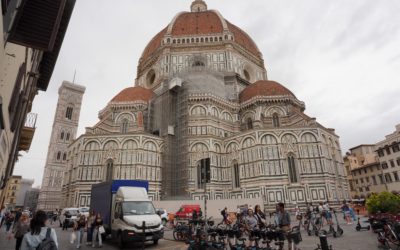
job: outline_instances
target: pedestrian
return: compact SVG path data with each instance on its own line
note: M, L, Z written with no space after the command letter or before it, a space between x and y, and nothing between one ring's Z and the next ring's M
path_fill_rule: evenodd
M91 210L89 213L89 215L87 221L87 240L86 245L91 245L92 243L93 229L92 224L93 226L96 216L94 210Z
M344 214L345 218L346 221L348 225L352 224L350 216L350 209L347 203L344 202L342 206L342 210Z
M15 239L16 239L16 245L15 249L18 250L20 249L23 238L25 234L29 231L30 224L29 214L27 213L22 213L19 219L14 225L13 231Z
M0 228L2 227L5 220L6 209L5 206L2 206L0 212Z
M218 224L220 225L221 224L228 224L228 218L227 220L228 216L227 207L223 207L225 208L221 210L221 214L223 218L222 217L222 221Z
M77 233L77 249L79 249L81 247L82 241L84 234L86 226L86 218L83 214L81 215L80 215L79 219L75 222L74 229Z
M23 238L21 246L21 250L35 250L41 243L46 242L45 239L49 236L50 243L54 245L54 247L45 249L58 249L58 245L57 236L55 230L51 228L46 227L47 215L43 210L38 210L34 215L30 223L30 232L26 233Z
M264 227L266 222L266 218L265 214L261 211L260 205L256 205L255 208L255 210L254 212L256 219L257 217L258 225L261 229L262 228Z
M96 217L92 226L93 228L92 246L93 247L95 247L96 243L96 240L98 240L98 243L99 247L102 247L102 236L100 230L101 232L101 227L103 227L103 220L100 213L97 213Z
M69 211L66 211L64 214L65 218L63 224L62 230L68 230L69 224L70 226L70 221L72 217L72 216Z
M15 212L8 212L6 215L5 224L6 222L6 232L10 232L9 231L13 223L15 218L14 213Z
M14 222L14 226L16 223L17 222L18 222L22 214L21 208L18 208L15 213Z
M285 209L284 203L281 202L277 204L276 208L277 212L275 216L275 221L277 225L285 234L289 233L291 229L291 222L290 215ZM284 241L284 236L282 239L282 237L278 240L283 241ZM290 250L290 240L288 246Z
M323 206L324 213L325 217L326 220L328 225L333 225L332 218L331 209L328 202L326 201Z

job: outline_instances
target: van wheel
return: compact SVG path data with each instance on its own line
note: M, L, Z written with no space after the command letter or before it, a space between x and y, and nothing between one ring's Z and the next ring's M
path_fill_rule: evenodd
M155 240L154 241L154 245L158 245L158 243L159 239Z
M118 235L118 245L119 249L124 249L125 245L125 243L123 239L122 233L121 231Z

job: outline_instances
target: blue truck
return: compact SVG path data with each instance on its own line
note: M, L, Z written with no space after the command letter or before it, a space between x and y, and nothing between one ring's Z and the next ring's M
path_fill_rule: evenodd
M147 194L149 185L147 181L131 180L115 180L92 185L90 208L96 213L100 213L103 218L103 222L107 237L117 241L119 245L122 249L127 242L138 241L136 242L147 241L153 241L156 245L159 239L163 237L164 231L160 217L157 215L153 205Z

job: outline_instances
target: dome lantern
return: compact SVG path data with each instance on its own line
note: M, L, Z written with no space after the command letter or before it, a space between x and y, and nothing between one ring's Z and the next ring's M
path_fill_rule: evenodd
M202 0L196 0L192 2L191 7L191 12L202 12L207 11L207 4Z

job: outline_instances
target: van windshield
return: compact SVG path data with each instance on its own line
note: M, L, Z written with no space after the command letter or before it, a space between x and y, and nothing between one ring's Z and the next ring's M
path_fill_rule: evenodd
M122 207L124 215L146 215L155 214L155 210L153 204L149 201L126 201L128 202L123 202Z

